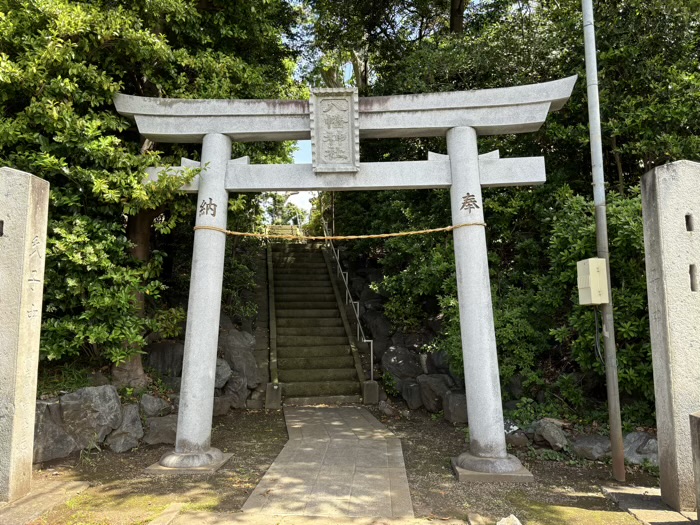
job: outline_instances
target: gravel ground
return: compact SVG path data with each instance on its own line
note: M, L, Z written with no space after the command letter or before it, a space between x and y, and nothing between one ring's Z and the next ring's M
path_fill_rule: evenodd
M586 461L549 461L537 459L538 453L534 450L512 451L535 476L535 482L526 484L486 483L458 483L453 476L449 460L467 449L466 427L456 427L423 411L413 411L409 417L387 417L377 409L372 409L376 417L385 424L401 439L415 514L420 517L465 519L467 514L477 514L487 518L490 523L514 513L523 523L535 524L637 524L636 520L605 498L600 488L601 484L611 485L611 467L601 463ZM627 483L647 486L657 486L657 479L638 471L629 471Z

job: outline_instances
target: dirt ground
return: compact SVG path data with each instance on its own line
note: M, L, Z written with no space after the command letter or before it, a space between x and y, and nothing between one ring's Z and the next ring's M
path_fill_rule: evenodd
M144 524L154 519L172 502L185 502L184 510L206 510L216 512L237 512L288 439L282 411L234 411L227 416L214 419L212 445L234 454L231 460L216 474L191 476L157 476L144 473L144 468L156 462L172 445L146 446L124 454L97 451L42 465L35 471L35 483L57 480L79 480L89 482L91 487L31 525L121 525ZM604 497L600 489L601 484L612 485L609 465L589 462L548 461L537 457L535 450L517 452L522 461L535 475L536 481L530 484L494 484L458 483L450 470L450 459L466 449L465 431L422 411L413 412L409 417L387 417L374 408L370 410L402 440L410 488L416 517L465 519L469 513L476 513L494 521L514 513L525 525L596 524L631 525L639 523ZM635 471L628 473L628 483L655 487L658 481L645 473Z
M415 514L422 517L463 519L470 513L478 514L493 522L514 513L525 525L551 525L638 524L637 520L619 509L602 494L601 485L612 486L611 467L601 463L586 461L550 461L538 458L535 450L512 451L535 476L535 482L524 484L474 483L458 483L453 476L449 460L467 449L464 427L455 427L441 419L436 421L428 412L416 411L408 418L389 418L375 412L376 416L401 439ZM638 470L630 470L627 476L627 483L644 486L658 486L658 480Z

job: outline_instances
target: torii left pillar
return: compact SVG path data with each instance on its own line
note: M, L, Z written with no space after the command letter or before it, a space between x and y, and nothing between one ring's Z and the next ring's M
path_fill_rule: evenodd
M226 238L222 232L197 228L194 235L193 254L185 340L182 381L175 450L164 455L159 462L162 467L184 469L199 468L216 469L227 460L230 456L211 446L211 435L216 366ZM203 137L200 183L198 192L196 226L209 226L226 229L227 223L228 193L225 187L226 166L231 157L231 139L224 134L208 134Z

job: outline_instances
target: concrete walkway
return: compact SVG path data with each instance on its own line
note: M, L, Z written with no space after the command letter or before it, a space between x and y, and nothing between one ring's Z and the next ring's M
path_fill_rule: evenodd
M354 407L324 408L302 408L284 408L285 418L290 439L243 506L243 512L282 516L410 518L414 516L400 441L364 408Z

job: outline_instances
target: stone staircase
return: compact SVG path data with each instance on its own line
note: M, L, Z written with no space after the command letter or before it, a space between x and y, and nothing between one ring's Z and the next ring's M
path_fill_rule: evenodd
M320 244L308 243L304 244L276 244L272 246L276 323L277 351L277 366L279 381L282 386L282 400L285 405L301 405L358 403L362 401L359 362L351 346L324 256Z

